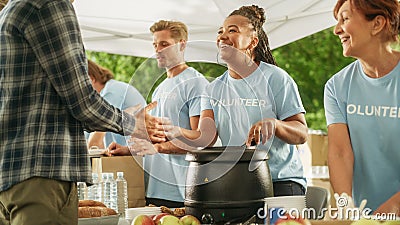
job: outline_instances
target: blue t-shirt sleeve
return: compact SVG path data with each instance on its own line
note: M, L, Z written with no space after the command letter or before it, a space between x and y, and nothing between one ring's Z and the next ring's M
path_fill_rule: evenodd
M121 109L122 104L122 100L123 100L120 95L117 94L112 92L107 92L109 93L106 93L102 96L107 102L116 107L120 109Z
M340 105L336 90L335 84L335 80L336 79L332 78L326 83L324 91L324 102L325 114L326 120L328 125L336 123L347 123L344 112L341 106Z
M127 108L141 104L143 108L144 107L146 103L142 95L133 87L131 85L113 80L109 80L104 88L101 92L102 97L109 103L114 106L122 110L124 110Z
M124 100L123 104L122 105L122 110L123 110L130 107L135 106L139 104L141 105L141 109L142 108L146 106L146 102L144 98L134 87L130 86L129 85L126 94L123 96Z
M284 80L284 85L281 83L275 83L280 86L274 87L274 83L271 84L273 88L275 88L279 90L274 94L275 105L278 120L282 120L300 113L305 113L305 110L303 106L297 86L293 79L286 73L282 71L282 74L274 74L274 76L283 76Z
M189 116L191 117L195 116L199 116L201 112L202 97L201 97L204 92L206 85L207 87L208 82L205 78L201 77L200 78L196 78L192 88L190 88L189 95L189 102L188 100L189 108Z
M203 92L201 98L201 111L212 109L213 109L211 105L210 100L209 93L207 91L207 87Z

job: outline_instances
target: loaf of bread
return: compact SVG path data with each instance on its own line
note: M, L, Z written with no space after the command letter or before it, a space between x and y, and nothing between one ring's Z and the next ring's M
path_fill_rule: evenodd
M110 208L98 206L84 206L78 208L78 217L81 218L87 218L98 217L115 215L117 214L116 211Z
M101 202L93 200L79 200L79 205L78 205L79 207L90 206L97 206L106 207L106 205L105 205Z
M91 200L79 200L78 215L79 218L87 218L98 217L116 215L117 213L116 211L110 208L107 208L102 202Z

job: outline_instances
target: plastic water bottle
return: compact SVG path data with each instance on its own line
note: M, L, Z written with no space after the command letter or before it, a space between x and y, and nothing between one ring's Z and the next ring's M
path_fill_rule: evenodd
M114 173L109 173L110 188L110 208L114 209L116 211L118 210L117 203L117 183L115 179L114 178Z
M92 173L93 185L92 185L87 188L88 192L88 199L98 201L102 201L101 196L102 192L101 191L101 187L98 174L96 173Z
M117 211L117 187L116 182L114 179L114 174L112 173L102 173L102 194L103 192L102 199L103 203L109 208L113 209Z
M128 207L128 203L127 186L127 182L124 177L124 173L122 172L117 172L117 177L116 181L117 185L117 198L118 212L119 212L121 217L124 218L125 218L125 211Z
M111 208L111 183L109 179L109 173L102 173L102 180L101 184L102 188L102 201L107 207Z
M83 200L87 199L87 190L86 183L84 182L77 182L77 186L78 198L79 200Z

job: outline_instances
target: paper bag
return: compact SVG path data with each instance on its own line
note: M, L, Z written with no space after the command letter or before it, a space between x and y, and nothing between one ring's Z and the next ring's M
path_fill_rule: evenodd
M117 172L124 172L124 177L127 181L128 190L128 207L131 208L137 207L141 207L145 206L145 191L144 178L143 161L143 157L139 156L114 156L112 157L108 157L92 158L92 165L93 173L98 173L100 178L102 172L110 172L114 173L114 177L117 178Z

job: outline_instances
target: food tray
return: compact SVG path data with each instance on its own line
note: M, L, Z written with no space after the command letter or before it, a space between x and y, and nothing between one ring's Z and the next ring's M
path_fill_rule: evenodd
M78 221L78 225L118 225L119 219L119 215L113 215L111 216L96 217L90 218L79 218Z

